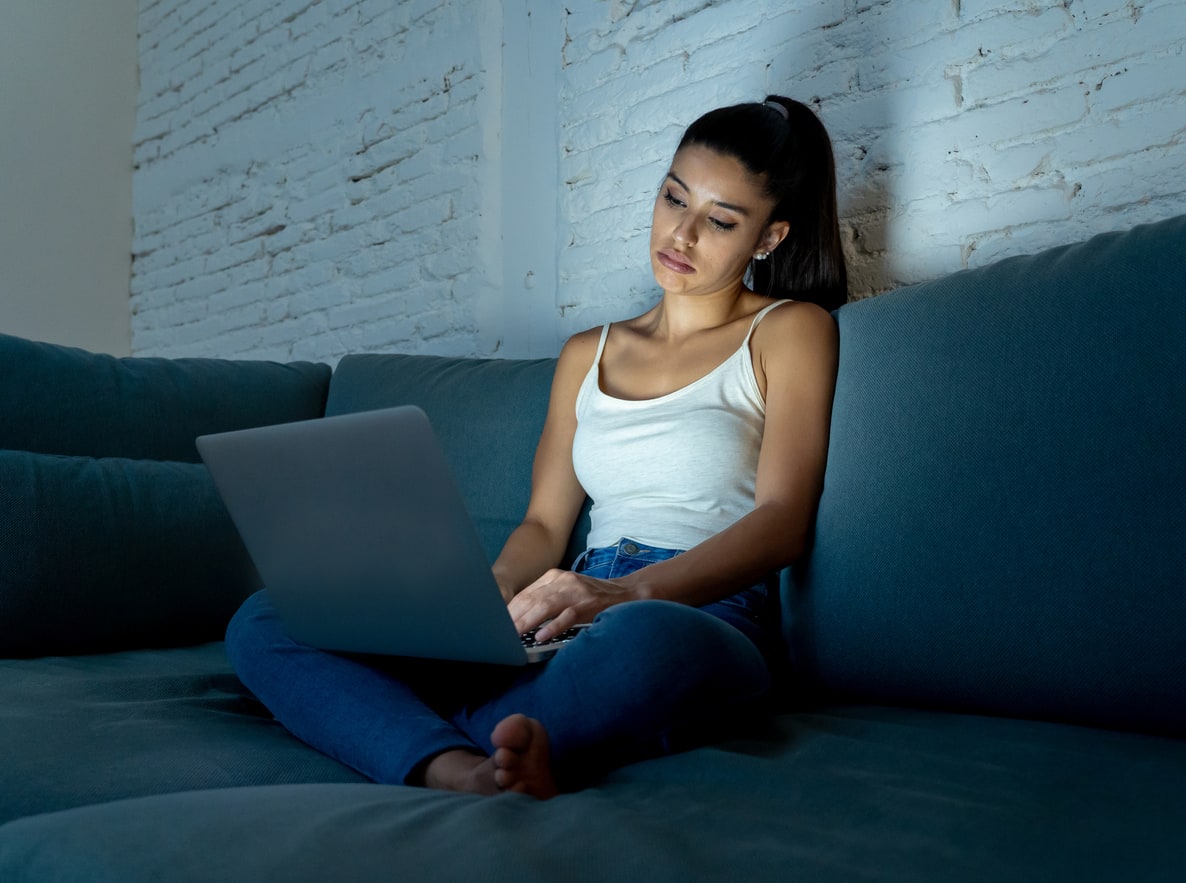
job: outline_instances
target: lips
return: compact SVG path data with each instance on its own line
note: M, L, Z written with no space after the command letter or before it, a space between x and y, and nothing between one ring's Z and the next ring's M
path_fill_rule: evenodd
M695 272L695 268L676 251L669 249L661 249L656 254L659 261L664 267L674 272L682 274L689 274Z

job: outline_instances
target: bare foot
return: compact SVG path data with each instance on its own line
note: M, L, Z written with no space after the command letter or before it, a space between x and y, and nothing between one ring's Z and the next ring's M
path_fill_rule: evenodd
M430 760L423 772L423 785L428 788L491 795L500 793L494 781L494 764L492 759L470 750L457 749L443 752Z
M541 799L548 799L559 794L551 769L548 736L541 722L521 714L514 714L501 721L490 735L495 751L491 759L494 765L494 783L499 790L526 794Z
M490 758L464 749L446 751L433 758L424 769L424 785L430 788L488 795L494 795L506 791L525 794L541 799L547 799L556 795L558 790L551 772L547 733L541 723L522 714L515 714L506 718L495 727L491 739L496 751Z

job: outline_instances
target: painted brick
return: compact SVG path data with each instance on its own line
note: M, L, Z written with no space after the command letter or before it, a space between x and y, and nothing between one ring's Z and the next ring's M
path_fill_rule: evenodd
M1108 119L1091 122L1078 130L1073 144L1060 151L1060 157L1067 165L1081 167L1107 160L1120 159L1154 149L1166 154L1171 148L1180 149L1186 140L1186 117L1174 114L1171 107L1156 105L1133 110L1120 119Z
M1185 40L1168 52L1126 59L1103 68L1093 87L1090 79L1084 84L1090 107L1096 112L1116 111L1164 99L1172 114L1186 84L1186 73L1177 77L1166 77L1167 70L1186 71Z
M1177 0L1068 0L1058 3L925 0L909 4L828 0L782 5L756 0L573 1L559 7L527 2L535 16L556 16L553 64L557 164L554 203L523 206L554 220L558 251L534 278L532 298L555 279L548 341L645 307L657 297L646 254L653 194L683 126L708 107L777 92L811 102L833 135L843 227L854 297L1185 210L1186 19ZM502 125L516 125L522 98L505 90L499 48L521 23L507 20L504 5L470 0L236 0L143 0L140 19L141 89L134 147L133 346L135 352L325 359L372 348L489 356L507 335L482 323L514 321L516 292L501 275L503 202L513 207L526 182L503 178Z

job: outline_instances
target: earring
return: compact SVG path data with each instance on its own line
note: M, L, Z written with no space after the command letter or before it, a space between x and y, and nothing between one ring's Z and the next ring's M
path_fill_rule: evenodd
M761 252L754 255L754 260L762 261L767 259L769 256L769 252Z

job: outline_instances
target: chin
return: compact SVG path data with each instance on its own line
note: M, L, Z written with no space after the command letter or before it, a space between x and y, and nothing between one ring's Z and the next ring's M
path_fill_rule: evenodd
M665 290L669 290L672 285L678 285L679 281L678 275L672 272L665 267L652 255L651 265L652 275L658 285Z

